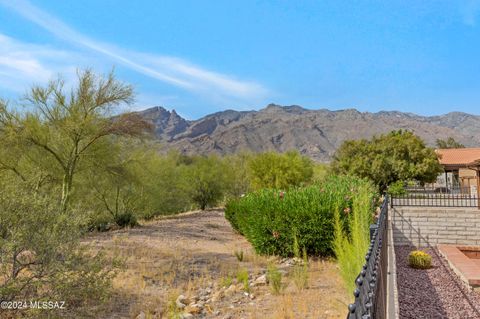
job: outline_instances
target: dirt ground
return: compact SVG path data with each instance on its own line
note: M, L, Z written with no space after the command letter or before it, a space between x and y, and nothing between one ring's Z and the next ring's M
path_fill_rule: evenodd
M104 318L275 318L345 318L347 305L350 300L343 287L336 264L329 260L310 260L308 264L308 285L305 289L295 283L298 276L293 275L291 261L277 258L259 256L254 253L250 244L232 229L221 210L191 212L148 222L137 228L95 234L88 238L87 242L98 248L106 248L112 255L119 256L125 260L126 269L120 273L114 281L114 295L111 302L97 316ZM268 284L261 284L252 283L266 271L268 265L275 265L283 275L280 293L274 292ZM250 285L246 287L237 281L238 274L248 272ZM185 295L185 302L192 304L183 310L176 302L179 295ZM184 310L189 310L191 314L187 314Z

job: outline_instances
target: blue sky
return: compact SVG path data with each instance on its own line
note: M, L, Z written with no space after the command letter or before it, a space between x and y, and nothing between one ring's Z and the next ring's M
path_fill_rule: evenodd
M119 78L136 86L137 100L132 109L140 109L155 105L162 105L192 119L223 109L259 109L271 102L284 105L295 104L314 109L324 108L333 109L356 108L362 111L397 110L429 115L458 111L480 114L480 0L452 1L252 1L201 1L159 0L118 1L112 0L51 1L0 0L0 96L15 100L33 83L44 83L59 74L73 84L76 69L90 67L99 72L107 72L114 66Z

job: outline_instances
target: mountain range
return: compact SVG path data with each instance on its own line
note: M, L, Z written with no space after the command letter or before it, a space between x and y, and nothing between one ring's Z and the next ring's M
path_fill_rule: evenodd
M271 104L258 111L243 111L227 110L211 114L196 120L186 120L176 113L159 106L136 112L154 125L156 137L169 148L174 148L186 154L204 154L213 153L226 154L242 151L264 152L269 150L284 151L295 149L317 161L325 162L330 160L338 147L344 140L367 138L394 130L403 129L411 130L424 139L428 145L434 146L436 140L451 137L467 146L480 146L480 116L458 112L454 112L437 116L425 116L395 111L383 111L375 113L361 112L355 109L332 111L325 109L314 110L306 109L296 105L288 106Z

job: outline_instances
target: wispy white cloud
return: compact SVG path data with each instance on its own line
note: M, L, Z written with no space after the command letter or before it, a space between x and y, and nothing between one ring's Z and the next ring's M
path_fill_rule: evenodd
M14 92L22 92L25 88L25 84L44 83L58 74L62 74L66 77L71 77L75 72L75 66L71 64L73 59L80 63L81 58L72 53L53 49L48 47L21 42L0 33L0 85L4 88Z
M251 101L265 97L269 91L261 85L252 81L238 80L231 76L211 71L179 58L160 55L147 54L130 50L126 50L88 37L69 26L59 19L32 4L26 0L11 1L7 0L0 0L0 4L11 9L30 21L36 24L62 40L81 47L86 48L100 54L117 63L151 78L182 88L186 90L208 96L213 99L225 101Z

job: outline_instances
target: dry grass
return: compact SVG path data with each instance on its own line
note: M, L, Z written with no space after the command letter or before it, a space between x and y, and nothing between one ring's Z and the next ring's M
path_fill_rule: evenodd
M288 286L285 290L284 294L278 297L277 304L282 306L277 309L270 318L274 319L301 318L345 318L347 306L350 301L343 287L343 283L339 276L337 266L335 262L326 260L318 260L316 261L311 261L309 265L308 275L309 279L307 288L303 289L298 289L293 280L288 280Z
M201 288L212 286L214 290L231 281L236 282L237 274L241 268L247 270L251 278L263 273L269 264L278 259L256 255L247 241L241 236L235 233L223 216L223 211L215 211L190 213L147 223L138 228L93 235L87 242L95 246L107 248L111 254L122 258L125 262L125 269L114 281L114 297L105 310L103 318L134 318L142 311L150 318L172 318L172 301L180 294L192 296ZM235 318L344 318L348 300L341 283L336 264L332 261L319 260L310 262L308 269L308 287L301 289L297 288L291 275L283 276L285 289L277 296L271 294L268 286L251 287L255 300L237 301L238 297L224 298L210 305L211 311L207 318L222 318L229 313ZM235 256L234 251L244 251L242 262ZM212 314L219 309L220 315Z

